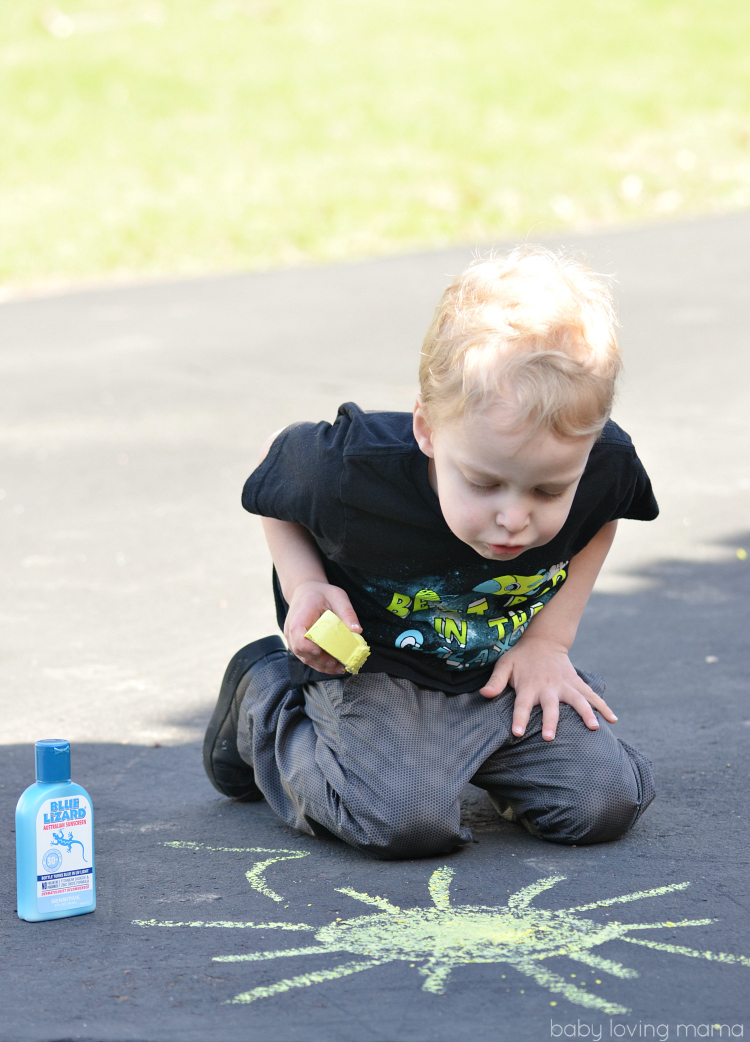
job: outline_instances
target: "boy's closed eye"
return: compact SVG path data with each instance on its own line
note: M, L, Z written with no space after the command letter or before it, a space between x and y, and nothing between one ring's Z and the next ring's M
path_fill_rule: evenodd
M534 493L546 499L553 499L558 498L565 494L568 490L569 486L563 486L565 487L552 489L538 488L534 489Z
M481 492L486 492L495 491L501 488L502 484L497 482L489 484L485 484L474 482L468 479L467 480L468 485L474 490Z
M535 488L532 493L546 499L552 499L559 498L567 492L570 486L566 485L559 488ZM479 483L467 479L467 482L472 489L480 493L487 493L497 491L503 487L503 482L485 483Z

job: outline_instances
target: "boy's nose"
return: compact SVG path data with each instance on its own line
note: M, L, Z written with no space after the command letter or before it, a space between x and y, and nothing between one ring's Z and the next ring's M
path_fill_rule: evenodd
M508 504L496 514L496 523L510 533L515 534L522 532L527 527L529 519L528 512L522 502Z

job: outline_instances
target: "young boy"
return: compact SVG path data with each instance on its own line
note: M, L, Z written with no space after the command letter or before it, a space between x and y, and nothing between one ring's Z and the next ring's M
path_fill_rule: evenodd
M460 824L459 794L468 780L486 790L499 812L541 838L567 844L613 840L630 829L655 796L650 765L640 753L614 737L601 679L575 670L567 656L580 619L621 517L651 520L659 513L648 478L627 435L608 419L620 364L612 302L602 282L585 266L541 249L522 248L501 259L478 261L452 282L439 304L423 345L419 395L413 414L363 412L353 403L342 406L334 423L298 423L270 437L242 495L245 509L261 515L273 562L277 615L290 649L274 636L245 646L230 662L206 737L203 763L217 790L240 801L265 798L287 823L311 835L334 836L381 858L402 858L444 853L471 841L471 832ZM304 636L327 608L370 643L371 655L358 675L345 674L342 666Z

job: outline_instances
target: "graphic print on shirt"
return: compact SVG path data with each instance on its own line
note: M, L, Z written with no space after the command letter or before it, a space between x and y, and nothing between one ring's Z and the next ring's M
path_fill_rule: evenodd
M557 592L566 580L568 560L530 576L507 574L485 580L468 591L456 594L441 593L441 579L425 578L397 586L385 580L369 579L365 584L367 591L385 608L404 623L395 640L390 632L385 641L401 649L435 655L451 670L473 669L493 663L519 640L531 620Z

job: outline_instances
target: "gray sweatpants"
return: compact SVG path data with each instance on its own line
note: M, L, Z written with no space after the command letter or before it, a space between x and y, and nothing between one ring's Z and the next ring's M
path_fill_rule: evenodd
M471 842L471 831L460 824L460 793L467 781L486 790L501 814L520 821L534 836L560 843L592 843L615 839L630 829L655 796L651 765L640 753L616 738L601 717L598 731L588 730L575 710L562 703L556 739L548 743L541 738L541 709L535 706L524 737L517 738L510 733L515 695L511 688L491 701L474 692L450 696L383 673L362 674L292 686L287 657L275 657L250 673L239 716L238 746L241 757L254 768L256 782L271 806L291 826L312 835L333 835L362 850L381 858L408 858L444 853ZM601 693L604 687L598 677L581 673L582 678Z

